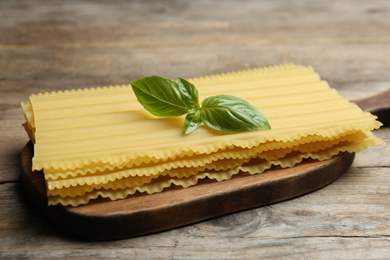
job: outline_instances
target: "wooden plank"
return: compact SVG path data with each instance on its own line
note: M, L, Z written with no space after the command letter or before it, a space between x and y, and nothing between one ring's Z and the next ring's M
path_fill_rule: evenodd
M174 78L178 75L185 77L192 77L208 75L243 69L245 64L254 67L258 67L292 62L292 63L312 65L324 79L328 80L334 88L342 87L347 83L361 85L365 82L370 81L381 83L390 79L387 72L390 68L383 53L390 53L390 48L388 44L342 44L330 43L323 45L311 43L303 44L271 44L267 45L249 44L237 44L174 46L164 47L156 46L152 48L138 47L134 48L126 47L87 48L80 50L57 49L41 50L30 50L26 49L16 50L0 50L0 56L2 63L0 74L1 78L12 80L28 80L33 81L39 79L56 80L62 82L75 79L99 77L103 82L95 82L99 85L103 84L107 78L112 80L110 84L123 84L135 79L153 74L157 74ZM365 54L367 47L371 49L369 57ZM331 66L332 62L337 62L341 65L337 67ZM384 90L388 89L386 85L380 87ZM359 68L363 62L365 67ZM317 53L314 58L311 53Z
M179 1L169 0L150 3L146 1L120 1L112 4L105 1L83 2L73 0L57 2L2 0L0 4L0 134L0 246L0 258L66 259L115 258L119 257L137 259L201 258L216 259L245 258L384 259L390 255L388 214L390 205L388 149L390 137L388 128L375 132L388 143L386 147L373 148L358 154L350 171L332 185L309 195L270 206L249 210L167 232L126 240L95 243L74 240L59 233L44 222L32 209L20 191L18 155L28 139L19 125L24 121L18 106L29 94L44 91L127 83L152 72L160 75L189 77L236 70L248 65L253 67L285 62L292 62L312 65L330 84L350 99L362 98L389 89L389 59L390 2L385 0L359 1L255 1Z
M4 36L1 42L8 45L53 46L64 47L68 45L103 46L124 42L140 46L161 45L169 44L181 45L205 42L216 44L228 41L243 43L251 40L258 42L306 42L317 38L320 42L343 40L356 41L387 41L388 31L383 20L387 18L386 8L390 4L386 1L361 1L353 3L343 2L331 5L323 2L309 4L305 1L295 1L293 5L283 1L264 4L257 1L251 0L244 3L228 1L223 4L208 3L202 0L197 3L188 3L180 1L169 1L169 6L164 2L150 4L139 1L123 2L113 5L102 2L88 3L73 1L68 1L59 5L55 3L49 3L44 6L26 2L16 5L8 1L2 1L0 12L4 28L1 32ZM138 19L143 15L148 19ZM262 32L261 37L254 32ZM12 29L18 28L17 34ZM330 20L329 13L333 14ZM364 15L365 19L360 19Z
M111 258L120 257L136 259L148 258L163 259L175 257L189 258L195 255L200 258L215 259L222 259L257 256L280 258L280 257L299 258L304 255L310 258L324 259L336 255L341 258L365 259L388 255L389 251L390 228L387 224L390 220L388 214L390 207L386 199L390 193L388 168L351 168L348 172L332 184L307 196L264 207L245 211L182 228L147 236L117 241L97 242L87 242L74 240L57 231L41 219L33 209L27 204L28 200L24 196L19 183L12 183L0 186L2 214L0 218L2 232L0 254L3 258L11 257L44 258L64 259L69 256Z
M389 158L390 150L390 131L389 127L385 127L387 128L382 128L373 132L376 136L382 139L386 144L385 146L374 146L367 149L361 152L356 155L357 160L355 160L353 166L356 167L368 167L372 168L379 167L390 167L390 156Z

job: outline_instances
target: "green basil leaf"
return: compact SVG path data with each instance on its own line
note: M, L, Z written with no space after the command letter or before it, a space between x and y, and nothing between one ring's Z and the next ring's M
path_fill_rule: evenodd
M217 95L219 96L208 97L202 102L201 117L202 122L209 127L219 131L229 132L235 132L252 131L265 129L269 129L271 128L269 123L263 114L259 112L256 108L240 98L228 95Z
M178 83L179 89L182 99L186 105L188 109L195 108L199 108L199 101L198 92L194 85L186 80L182 78L178 77Z
M156 76L150 76L131 82L131 85L136 96L138 100L144 107L148 111L152 114L159 117L167 117L180 116L188 112L188 109L186 105L181 96L178 84L177 82L169 79Z
M266 129L271 129L270 125L266 118L253 106L246 101L236 97L227 95L220 95L207 98L202 102L202 107L199 106L199 101L198 92L194 85L186 80L179 77L177 82L169 79L156 76L151 76L131 82L132 87L138 100L144 107L148 111L156 116L163 117L171 117L180 116L187 113L184 124L183 131L183 135L188 134L197 129L202 122L213 129L226 132L235 132L252 131Z
M186 116L183 129L183 135L186 135L190 133L198 128L201 122L200 111L199 109L191 109Z

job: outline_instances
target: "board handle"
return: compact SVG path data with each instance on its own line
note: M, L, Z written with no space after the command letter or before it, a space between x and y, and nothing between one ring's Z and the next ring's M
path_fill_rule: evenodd
M365 98L352 101L352 102L356 104L364 111L366 111L371 113L377 116L379 121L383 124L383 127L389 127L390 125L390 88L389 90L382 92L370 97Z

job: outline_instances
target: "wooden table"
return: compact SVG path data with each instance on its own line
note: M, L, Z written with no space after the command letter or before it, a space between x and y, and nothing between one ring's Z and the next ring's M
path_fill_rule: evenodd
M0 258L67 259L112 258L151 259L231 259L235 258L382 259L390 257L390 171L389 146L375 147L358 154L351 169L334 183L320 190L288 201L237 213L161 233L129 239L103 242L78 241L59 232L45 222L30 204L24 193L20 179L20 154L28 139L21 125L24 121L20 105L32 93L78 88L125 84L133 80L153 74L171 78L200 76L282 63L312 65L332 86L349 99L362 98L390 89L390 1L369 1L258 1L254 0L242 1L112 1L24 1L2 0L0 4L0 245ZM390 129L384 128L374 132L390 145Z

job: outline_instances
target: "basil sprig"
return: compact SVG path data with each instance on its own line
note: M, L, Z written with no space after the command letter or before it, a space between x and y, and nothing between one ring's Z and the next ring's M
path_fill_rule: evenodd
M177 82L169 79L157 76L150 76L131 82L131 85L138 100L148 112L158 117L174 117L186 114L183 130L183 135L188 134L197 129L202 122L210 128L228 133L271 129L270 125L264 115L246 101L240 98L228 95L220 95L209 97L203 100L201 107L199 104L198 92L194 85L184 79L179 77Z

